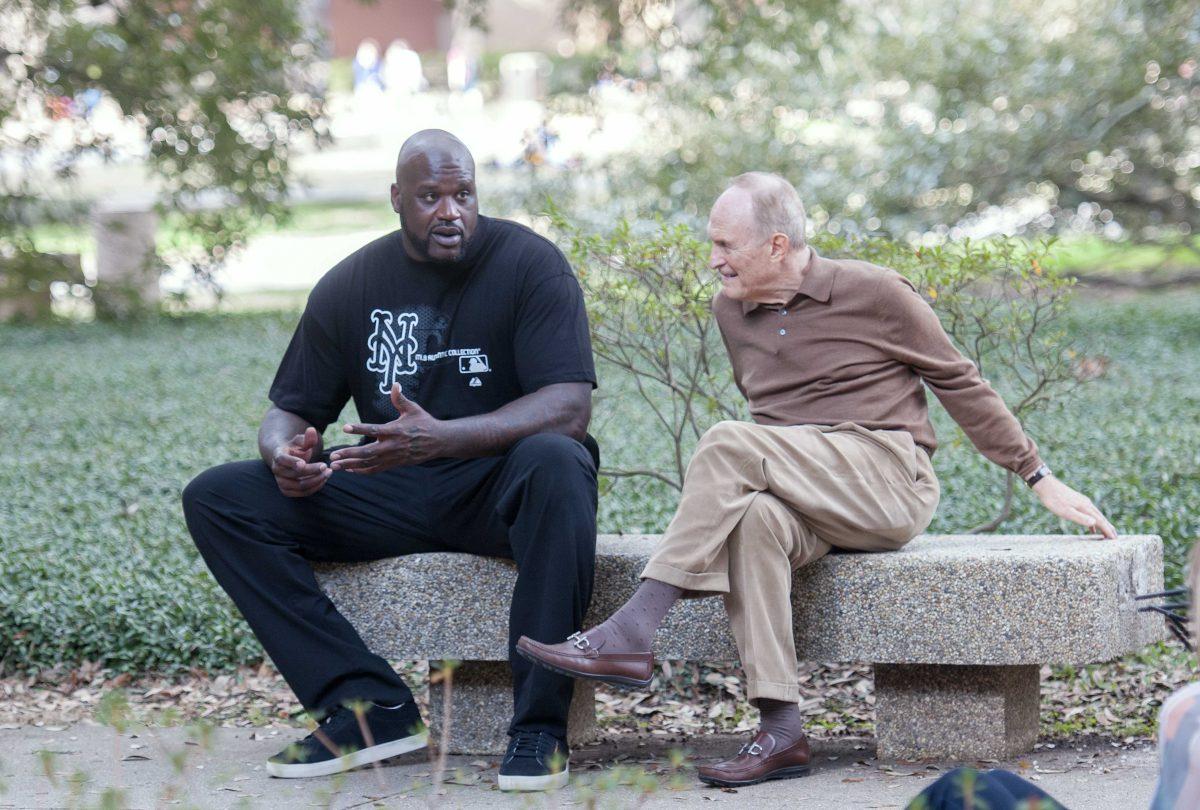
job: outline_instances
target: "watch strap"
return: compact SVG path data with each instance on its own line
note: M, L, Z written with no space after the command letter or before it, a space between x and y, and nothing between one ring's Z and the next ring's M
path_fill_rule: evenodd
M1026 484L1030 487L1032 487L1045 477L1052 474L1050 469L1047 465L1043 464L1038 467L1030 477L1025 480Z

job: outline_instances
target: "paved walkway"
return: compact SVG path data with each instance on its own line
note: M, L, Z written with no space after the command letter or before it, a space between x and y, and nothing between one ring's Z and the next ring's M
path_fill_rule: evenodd
M743 741L729 736L702 737L691 746L694 753L677 773L670 766L672 743L631 739L581 748L574 752L572 786L555 794L502 795L495 786L497 757L449 757L446 774L453 780L438 793L431 788L431 763L421 752L397 758L375 771L365 769L339 777L308 780L279 780L266 777L261 762L303 732L293 729L214 729L206 740L181 728L142 730L119 735L107 727L81 724L55 731L31 727L0 730L0 808L39 808L100 805L105 790L120 785L125 791L124 807L136 808L187 806L208 808L405 807L435 806L469 808L603 806L687 807L718 802L740 808L800 806L814 810L851 810L855 808L903 808L906 802L953 763L883 763L873 758L871 740L821 741L815 748L816 768L811 776L728 791L703 786L694 778L694 763L727 753ZM1123 751L1102 740L1039 751L1023 760L998 764L1024 774L1071 808L1137 810L1148 807L1155 783L1157 756L1150 746Z

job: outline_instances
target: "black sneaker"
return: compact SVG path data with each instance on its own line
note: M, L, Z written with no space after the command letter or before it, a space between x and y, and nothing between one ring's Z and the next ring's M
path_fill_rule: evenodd
M512 735L507 752L499 770L499 788L506 791L539 791L560 789L569 782L569 747L551 734L519 731Z
M410 701L390 710L372 704L362 719L369 733L369 740L365 739L358 719L353 711L347 708L340 708L327 715L310 735L288 747L267 761L266 771L273 777L292 778L326 776L422 748L427 745L428 733L415 704Z

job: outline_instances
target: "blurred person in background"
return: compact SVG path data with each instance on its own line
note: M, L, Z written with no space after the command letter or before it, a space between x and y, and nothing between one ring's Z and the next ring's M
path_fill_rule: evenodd
M408 47L407 43L401 39L395 39L388 47L385 53L383 67L383 78L386 92L394 101L420 93L426 86L419 55Z
M383 69L378 43L372 39L364 39L358 47L352 64L353 90L356 101L360 103L370 103L377 99L384 91Z

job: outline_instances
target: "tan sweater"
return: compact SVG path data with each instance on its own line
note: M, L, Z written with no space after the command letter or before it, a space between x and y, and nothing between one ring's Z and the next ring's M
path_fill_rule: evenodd
M932 453L937 444L922 383L930 388L983 456L1026 479L1041 465L1037 447L974 365L955 348L932 310L909 281L896 272L861 261L827 259L812 252L796 296L780 307L733 301L718 293L713 302L713 310L732 363L735 379L757 423L770 425L831 424L853 422L869 429L904 429Z

